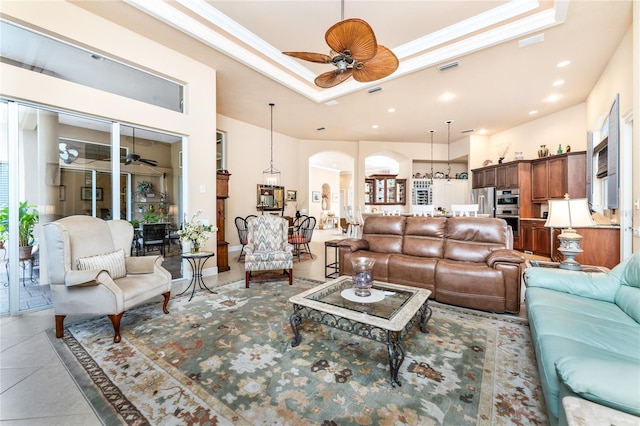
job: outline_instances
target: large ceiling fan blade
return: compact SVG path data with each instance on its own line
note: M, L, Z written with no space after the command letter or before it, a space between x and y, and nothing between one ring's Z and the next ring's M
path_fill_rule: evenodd
M154 160L141 158L141 159L137 160L140 162L146 164L150 166L155 167L157 166L157 161Z
M368 82L378 80L387 76L396 71L399 65L398 59L392 51L384 46L380 45L378 47L378 53L370 60L363 63L359 63L354 69L353 76L356 81L363 82Z
M324 54L317 53L301 52L283 52L283 54L307 61L318 63L332 63L332 57L328 55Z
M341 83L346 80L352 75L352 69L348 69L343 72L333 71L327 72L320 75L314 81L316 85L322 88L330 88L335 86Z
M359 61L366 61L374 57L377 51L377 43L375 35L368 23L360 19L353 18L338 22L328 29L325 35L325 40L332 50L338 53L350 52L350 56Z

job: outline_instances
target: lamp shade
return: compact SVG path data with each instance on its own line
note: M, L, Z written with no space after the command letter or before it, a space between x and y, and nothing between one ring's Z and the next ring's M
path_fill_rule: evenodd
M596 225L592 219L588 204L587 198L577 199L570 199L566 198L559 200L548 200L549 210L548 218L545 224L546 227L563 228L577 228L592 227Z

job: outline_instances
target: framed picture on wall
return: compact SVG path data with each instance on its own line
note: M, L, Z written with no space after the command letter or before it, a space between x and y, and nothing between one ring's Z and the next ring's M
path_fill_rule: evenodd
M312 191L312 202L316 203L320 203L321 201L321 192L319 191Z
M90 187L81 187L81 200L86 201L90 201L92 198L92 188ZM96 188L96 200L98 201L102 201L103 199L103 188Z
M287 190L287 201L289 201L293 202L297 201L297 191L295 190Z

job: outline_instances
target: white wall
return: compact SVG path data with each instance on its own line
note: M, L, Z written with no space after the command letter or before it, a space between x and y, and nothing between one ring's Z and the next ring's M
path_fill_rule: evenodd
M187 189L185 201L190 213L198 209L203 210L203 217L214 224L216 219L215 200L215 165L216 116L216 74L214 69L114 24L68 2L14 2L2 2L3 18L23 22L63 39L76 40L85 47L145 69L153 70L175 81L185 82L186 87L185 108L188 114L172 111L9 65L0 64L2 79L1 94L7 97L96 116L168 132L185 135L187 139L183 147L183 161L188 174L183 177ZM212 237L206 245L207 250L216 252L216 239ZM214 266L204 273L213 273L218 269ZM199 191L200 185L205 185L205 193Z

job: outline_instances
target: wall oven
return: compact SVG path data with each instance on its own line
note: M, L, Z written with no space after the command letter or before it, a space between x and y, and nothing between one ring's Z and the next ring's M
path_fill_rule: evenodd
M498 206L496 210L496 218L500 218L506 221L509 226L511 226L514 238L519 236L519 224L520 220L519 215L519 209L516 207L502 206Z
M506 207L518 209L519 205L519 189L497 189L496 192L496 208Z

